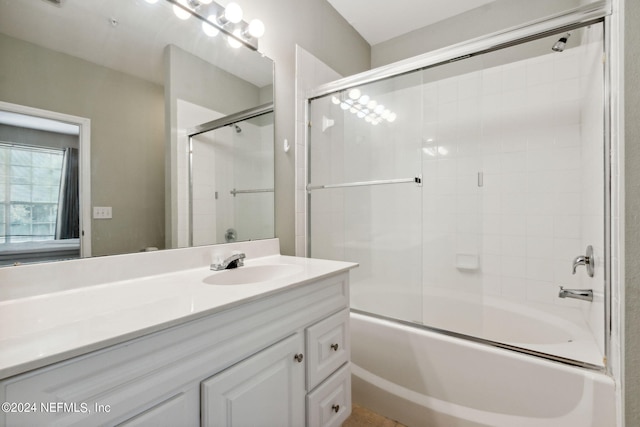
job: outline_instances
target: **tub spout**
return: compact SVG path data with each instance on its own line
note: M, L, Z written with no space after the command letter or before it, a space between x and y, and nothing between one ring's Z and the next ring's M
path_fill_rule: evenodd
M590 290L578 289L566 289L562 286L560 286L559 297L562 298L572 298L592 302L593 300L593 291L589 289Z

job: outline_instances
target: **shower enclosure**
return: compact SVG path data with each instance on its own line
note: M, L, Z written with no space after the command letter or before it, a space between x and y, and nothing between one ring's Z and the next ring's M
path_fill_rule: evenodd
M488 344L598 370L605 370L609 324L608 219L609 185L605 36L602 15L584 7L579 15L562 16L484 39L479 39L321 87L309 97L307 248L310 257L357 261L361 266L352 272L351 306L354 311ZM577 292L560 298L560 288L592 291L593 300L575 299ZM589 276L585 263L587 247L593 247L594 274Z

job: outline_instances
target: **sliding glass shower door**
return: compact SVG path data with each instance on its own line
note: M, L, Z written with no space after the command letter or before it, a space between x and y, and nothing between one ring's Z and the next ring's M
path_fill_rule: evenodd
M361 266L353 272L352 307L410 321L420 321L422 310L422 224L421 181L422 113L421 90L422 81L420 73L412 73L404 76L367 85L361 88L324 97L315 101L310 111L312 142L310 146L310 175L312 207L310 211L311 253L313 257L357 260Z
M352 308L536 354L596 367L604 365L606 316L606 197L605 66L602 22L591 24L493 48L390 77L318 96L310 101L309 174L309 248L311 256L360 262L361 267L353 272ZM593 247L594 273L591 277L584 265L588 247ZM560 286L581 291L560 294ZM593 298L571 298L579 294Z

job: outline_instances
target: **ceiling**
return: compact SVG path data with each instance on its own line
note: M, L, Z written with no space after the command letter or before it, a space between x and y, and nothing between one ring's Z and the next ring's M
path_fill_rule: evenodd
M423 27L446 19L491 2L495 0L394 0L390 2L383 2L379 0L327 0L362 36L372 46Z

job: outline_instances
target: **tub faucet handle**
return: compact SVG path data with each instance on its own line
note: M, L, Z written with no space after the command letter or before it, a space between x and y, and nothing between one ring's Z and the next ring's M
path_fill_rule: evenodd
M578 256L574 259L572 267L572 273L575 274L578 266L583 265L586 267L589 277L594 277L594 262L593 249L591 245L589 245L586 250L586 254Z

